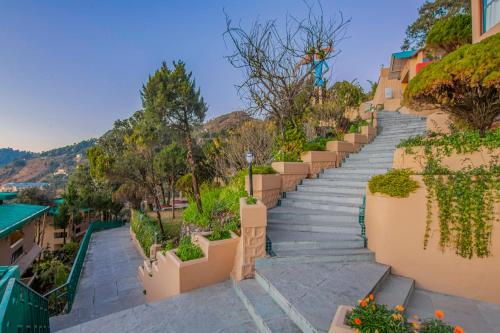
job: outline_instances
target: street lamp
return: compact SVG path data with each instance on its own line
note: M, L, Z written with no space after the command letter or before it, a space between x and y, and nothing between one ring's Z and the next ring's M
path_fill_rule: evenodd
M248 169L249 179L249 189L250 191L249 195L253 197L253 187L252 168L252 164L254 156L252 152L251 151L247 151L246 156L246 160L249 165L249 171Z

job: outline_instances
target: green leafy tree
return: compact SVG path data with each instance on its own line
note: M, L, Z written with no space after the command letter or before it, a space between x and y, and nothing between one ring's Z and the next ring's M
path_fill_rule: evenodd
M195 160L194 153L193 130L203 122L207 110L207 106L202 97L199 89L197 89L192 74L187 72L183 62L175 62L170 70L165 63L149 78L148 82L143 88L141 94L145 113L158 114L163 122L178 133L184 142L187 153L187 165L189 166L192 176L193 195L198 209L201 211L202 207L200 196L197 169L197 164Z
M428 49L438 53L440 52L449 53L455 50L465 44L470 44L472 41L472 19L470 15L462 14L442 19L436 22L427 35L426 42L426 49Z
M40 279L42 288L46 290L52 289L65 283L69 274L70 269L60 260L56 258L52 258L48 260L44 260L40 262L34 266L34 270L37 275Z
M411 80L404 93L405 103L418 109L424 106L435 105L468 124L471 128L479 130L482 136L500 114L500 71L498 70L500 62L500 34L496 34L478 43L463 46L440 60L425 67Z
M21 203L37 205L48 205L52 199L47 191L34 187L32 188L28 188L21 191L18 195L16 199L17 202Z
M419 14L416 20L406 28L406 36L402 46L402 50L408 50L414 48L418 49L423 47L428 33L432 27L438 20L461 13L470 13L470 0L426 0L424 4L419 8L418 12Z
M157 170L160 174L164 174L167 179L170 186L170 191L172 199L172 217L175 218L175 195L176 189L175 185L180 176L184 174L187 168L186 163L186 153L184 149L178 144L174 142L174 143L164 147L158 154L155 161Z
M350 81L343 80L345 81L338 81L331 87L329 92L333 99L343 107L345 108L354 107L359 107L362 102L366 100L366 95L363 88L361 86L356 80Z

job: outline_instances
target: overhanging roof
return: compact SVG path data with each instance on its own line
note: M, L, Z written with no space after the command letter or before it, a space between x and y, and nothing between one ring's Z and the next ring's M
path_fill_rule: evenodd
M15 230L18 229L35 218L43 214L48 211L51 207L45 206L22 204L2 204L0 207L0 238L5 237L11 233Z
M419 50L406 50L408 51L404 51L393 53L392 56L396 59L404 59L413 57L418 51Z
M17 197L17 193L13 192L0 192L0 200L9 200L13 199Z

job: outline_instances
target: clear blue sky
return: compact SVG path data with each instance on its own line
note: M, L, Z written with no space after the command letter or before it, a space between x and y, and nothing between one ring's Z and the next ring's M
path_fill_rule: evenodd
M0 147L39 151L73 143L87 138L101 136L117 118L125 118L140 107L140 88L149 76L163 61L184 60L194 75L209 106L207 119L244 107L233 86L241 80L241 74L222 57L229 53L222 36L225 26L223 7L233 20L248 24L255 19L282 18L288 13L298 16L304 15L306 10L302 0L270 0L232 1L228 0L168 1L85 0L17 1L0 0ZM417 17L417 9L424 0L381 0L377 1L327 0L322 2L326 16L337 14L339 10L353 19L348 31L350 38L338 46L343 51L332 64L334 80L357 79L365 86L368 79L377 80L380 64L387 64L391 52L399 50L406 26Z

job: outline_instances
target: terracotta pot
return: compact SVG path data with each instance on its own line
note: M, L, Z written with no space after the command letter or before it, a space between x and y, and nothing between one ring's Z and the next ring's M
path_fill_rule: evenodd
M325 169L329 168L333 168L336 166L337 156L336 152L326 151L306 151L301 156L301 160L309 165L309 169L308 176L310 178L315 178L321 172Z
M305 163L299 162L273 162L272 166L281 176L281 192L295 191L297 185L305 178L306 178L309 172L309 165Z
M252 178L254 197L262 201L263 203L268 209L276 206L281 194L281 174L254 174ZM249 178L247 175L245 178L245 187L247 192L249 193Z

